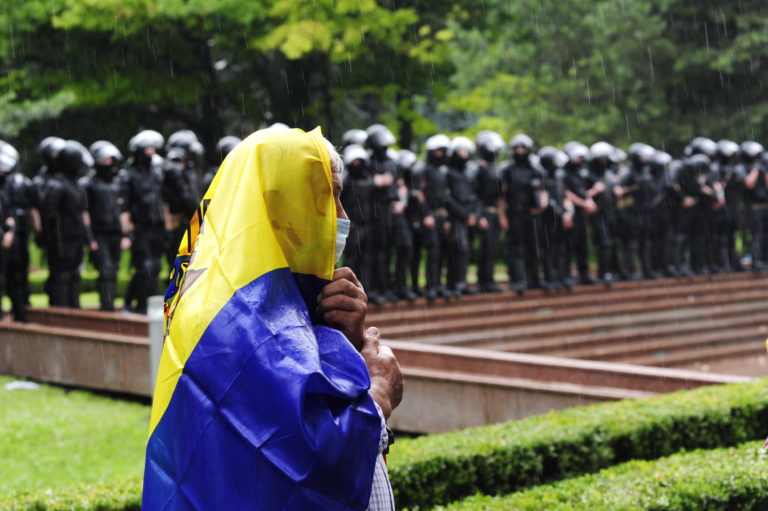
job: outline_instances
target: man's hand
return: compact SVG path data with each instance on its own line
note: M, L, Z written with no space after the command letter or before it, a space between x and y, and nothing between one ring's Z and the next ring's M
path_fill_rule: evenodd
M89 247L90 251L95 252L97 252L99 249L99 245L97 241L92 241L89 243Z
M424 217L423 221L423 225L427 228L431 229L435 227L436 223L434 216L430 215Z
M484 231L488 230L489 226L489 222L487 218L483 216L484 217L480 217L477 223L477 225L479 229Z
M1 241L2 248L7 250L10 249L13 244L14 236L14 232L12 231L8 231L3 234L2 239L2 243Z
M371 381L370 395L382 410L384 417L388 419L392 411L401 403L403 391L403 377L398 363L390 347L380 345L380 334L378 328L372 327L365 332L364 343L361 353L367 366Z
M317 298L317 313L327 325L342 332L359 352L363 347L365 330L365 320L367 309L367 297L360 282L350 268L346 267L335 270L332 282L326 285Z
M121 243L120 244L121 250L127 250L131 248L132 243L129 237L124 235L121 239Z

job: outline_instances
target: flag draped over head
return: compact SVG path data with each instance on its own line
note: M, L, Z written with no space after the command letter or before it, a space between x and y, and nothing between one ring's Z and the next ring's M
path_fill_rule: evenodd
M311 322L317 294L333 275L335 256L336 211L328 150L319 128L311 132L269 129L258 131L239 144L225 159L182 240L166 299L166 333L153 402L146 459L142 510L365 510L369 499L381 422L367 389L370 383L364 360L340 332Z

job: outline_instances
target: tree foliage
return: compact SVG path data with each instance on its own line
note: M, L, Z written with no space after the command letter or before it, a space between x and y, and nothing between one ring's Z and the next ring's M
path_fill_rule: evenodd
M409 146L437 130L470 134L489 127L508 135L525 130L541 143L561 143L574 138L589 142L602 138L619 144L639 140L674 149L697 134L738 139L765 137L768 106L764 92L768 60L768 5L758 2L643 0L550 0L425 2L421 0L253 0L5 0L0 7L0 92L0 134L30 145L51 132L88 141L106 136L122 144L141 126L169 130L184 126L198 131L209 146L224 133L243 134L277 120L309 129L319 123L336 138L345 129L383 121L400 134L402 145Z

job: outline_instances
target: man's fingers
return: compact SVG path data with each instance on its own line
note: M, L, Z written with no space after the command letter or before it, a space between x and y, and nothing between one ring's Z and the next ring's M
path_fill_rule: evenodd
M342 279L351 281L356 287L362 288L362 285L359 280L356 276L354 272L348 267L342 267L334 271L333 281L341 280Z
M353 282L344 279L342 280L335 280L323 287L318 297L318 301L321 301L331 296L338 294L343 294L350 297L368 301L367 297L361 287L356 286Z
M379 353L380 345L380 335L379 330L375 327L369 327L366 331L364 337L364 342L362 351L367 352L374 356Z
M352 312L364 312L368 309L365 301L343 294L336 294L322 299L317 308L318 313L322 315L327 312L335 309Z

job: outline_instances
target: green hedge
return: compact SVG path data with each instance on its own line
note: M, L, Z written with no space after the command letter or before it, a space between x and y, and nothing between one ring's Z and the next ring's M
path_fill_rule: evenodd
M768 420L768 380L763 379L741 384L712 386L645 399L607 403L558 411L517 421L437 435L430 435L397 443L392 447L389 459L390 474L399 508L423 509L451 502L479 492L488 495L503 495L527 487L592 472L632 459L654 459L676 453L682 449L709 448L733 445L765 436Z
M64 489L48 490L13 496L0 501L0 511L139 511L141 506L141 482L138 478L114 483L79 486Z
M606 469L601 472L538 487L505 497L475 496L440 510L460 511L553 510L557 511L658 510L682 511L717 510L768 510L768 459L758 443L748 443L733 448L689 452L654 461L634 461Z

